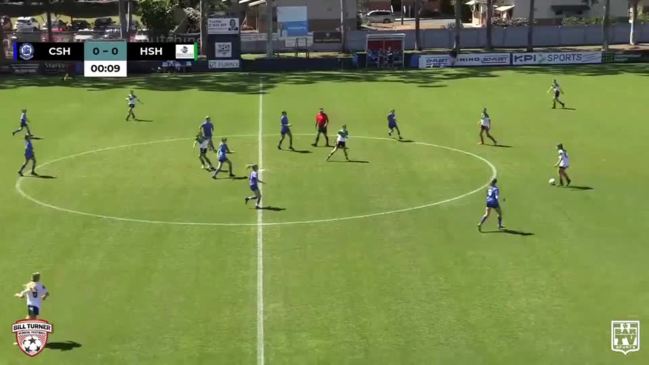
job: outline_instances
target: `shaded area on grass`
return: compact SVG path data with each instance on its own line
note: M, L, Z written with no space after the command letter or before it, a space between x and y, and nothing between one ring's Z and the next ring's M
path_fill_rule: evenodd
M74 341L68 341L70 340L63 342L48 342L45 347L49 349L56 350L65 351L69 351L83 346L81 344Z
M595 65L494 68L458 68L427 71L418 70L384 71L373 70L327 71L272 73L226 73L166 74L137 75L122 79L96 79L80 77L70 81L64 81L58 76L3 76L0 82L0 90L24 87L61 87L84 88L91 91L102 91L108 89L121 89L128 88L158 91L172 91L193 90L250 94L260 93L259 81L262 77L264 81L264 93L280 85L307 85L325 82L351 83L360 82L405 83L425 88L445 86L444 82L460 79L475 78L491 78L500 77L502 71L524 74L552 74L558 77L562 75L585 76L606 76L624 74L632 74L640 76L649 76L649 65L612 65Z

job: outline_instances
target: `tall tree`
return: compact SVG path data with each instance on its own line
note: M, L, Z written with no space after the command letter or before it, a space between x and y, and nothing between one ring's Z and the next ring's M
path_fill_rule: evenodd
M454 3L455 28L454 31L454 45L453 47L456 55L460 53L461 49L461 41L462 19L462 0L455 0Z
M609 40L610 6L610 0L605 0L604 5L604 10L602 26L602 34L603 32L602 48L605 52L609 50Z
M119 23L120 25L120 38L123 38L122 39L127 37L126 10L126 0L118 0Z
M415 0L415 48L420 51L422 50L421 39L420 19L421 7L421 0Z
M46 14L46 19L47 25L46 23L47 29L47 36L48 42L53 42L52 25L52 19L51 4L51 0L45 0Z
M535 0L530 0L529 5L530 7L528 17L527 41L527 51L529 52L533 52L533 36L535 17Z
M635 29L636 27L639 0L629 0L630 10L630 31L629 44L632 45L636 45Z
M491 50L493 49L492 40L492 27L493 5L493 0L487 0L486 5L487 6L486 13L486 48L487 50Z

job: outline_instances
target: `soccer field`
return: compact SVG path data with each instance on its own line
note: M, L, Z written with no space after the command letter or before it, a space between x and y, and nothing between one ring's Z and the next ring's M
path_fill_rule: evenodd
M66 83L57 78L6 78L0 81L0 120L2 124L0 187L0 294L0 364L593 364L649 364L647 349L625 355L611 351L611 320L638 320L649 324L648 278L649 172L644 154L649 134L647 99L649 88L648 65L501 69L441 69L411 72L159 75L114 81L81 79ZM36 270L51 293L41 309L41 316L55 325L47 350L31 360L12 345L11 323L26 316L24 301L12 297ZM228 137L235 180L222 173L216 182L201 168L192 140L206 114L214 120L216 138ZM330 140L344 122L349 127L349 163L340 151L326 162L330 148L314 147L314 115L323 106L330 117ZM22 133L11 138L23 107L28 109L36 152L42 178L16 176L23 159ZM494 214L479 233L475 227L484 211L486 186L494 175L498 176L506 231L498 231ZM260 163L265 210L244 204L249 163ZM560 141L570 153L572 188L550 186ZM503 148L477 144L481 108L489 108L494 135ZM288 111L297 152L278 150L280 112ZM555 77L564 89L568 109L551 109L551 97L546 92ZM140 122L125 122L127 93L132 88L142 101L135 109ZM404 142L387 135L386 113L395 107Z

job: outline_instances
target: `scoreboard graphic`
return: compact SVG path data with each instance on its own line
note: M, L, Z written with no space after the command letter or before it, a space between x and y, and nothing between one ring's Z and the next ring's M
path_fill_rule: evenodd
M84 77L127 77L128 61L197 61L199 53L197 43L190 44L162 43L128 43L124 41L88 41L81 43L18 42L14 43L14 61L83 61Z

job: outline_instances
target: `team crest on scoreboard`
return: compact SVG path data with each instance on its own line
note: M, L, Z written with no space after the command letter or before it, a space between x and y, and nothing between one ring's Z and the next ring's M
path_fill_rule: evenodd
M636 352L640 350L640 321L634 320L625 320L623 321L615 320L611 322L611 349L615 352L620 352L626 355L630 352Z
M12 331L16 337L16 342L21 351L27 355L33 357L41 353L44 349L47 343L48 335L53 332L53 325L44 320L37 320L28 319L16 321L12 326Z
M30 43L24 43L20 45L19 52L18 52L21 59L26 61L31 60L34 56L35 51L34 46Z

